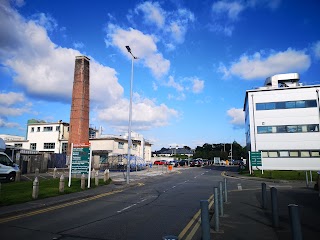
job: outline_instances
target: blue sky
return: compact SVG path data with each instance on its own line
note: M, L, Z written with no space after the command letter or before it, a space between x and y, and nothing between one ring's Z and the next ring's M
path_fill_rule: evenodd
M201 146L205 143L236 142L245 145L243 104L246 90L262 86L266 77L281 73L298 72L303 84L320 84L320 2L316 0L253 0L155 1L90 1L68 0L44 1L0 0L0 133L25 136L28 119L32 118L52 122L62 120L69 123L75 56L84 55L90 57L90 123L93 128L102 126L104 134L123 134L128 131L128 114L130 90L131 58L124 46L129 45L133 54L140 59L134 60L133 103L133 130L141 134L153 143L153 150L171 146Z

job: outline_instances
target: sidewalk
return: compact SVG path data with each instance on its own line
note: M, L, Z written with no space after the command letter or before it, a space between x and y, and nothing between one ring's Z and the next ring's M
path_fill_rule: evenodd
M308 188L300 181L287 181L292 187L292 188L279 185L278 187L272 182L264 181L259 179L267 184L267 209L261 209L261 189L250 189L234 190L228 191L228 202L224 204L224 217L220 217L220 228L218 232L211 231L211 239L217 239L232 240L237 239L241 240L256 239L292 239L290 220L288 208L288 204L297 204L299 208L302 235L303 239L317 239L320 234L319 218L320 216L320 199L317 191L310 187ZM279 215L279 228L273 228L270 186L276 186L277 190L277 194ZM237 177L237 173L226 173L230 176ZM211 221L212 230L214 225L213 218ZM240 178L244 180L245 176ZM251 178L246 178L251 180Z

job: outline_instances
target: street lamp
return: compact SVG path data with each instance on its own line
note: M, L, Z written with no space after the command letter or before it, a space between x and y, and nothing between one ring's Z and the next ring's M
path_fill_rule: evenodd
M130 85L130 96L129 113L129 118L128 135L128 148L127 165L127 176L126 181L128 185L130 182L129 173L130 175L130 159L132 144L131 135L131 131L132 113L132 94L133 76L133 60L138 58L133 55L129 46L126 46L127 51L131 54L132 58L131 76Z

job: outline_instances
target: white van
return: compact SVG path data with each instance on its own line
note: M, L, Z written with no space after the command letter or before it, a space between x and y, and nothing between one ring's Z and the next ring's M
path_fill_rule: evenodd
M13 182L15 181L16 175L19 170L19 166L12 161L8 156L8 155L3 152L0 152L0 180L2 180L4 179L8 181Z

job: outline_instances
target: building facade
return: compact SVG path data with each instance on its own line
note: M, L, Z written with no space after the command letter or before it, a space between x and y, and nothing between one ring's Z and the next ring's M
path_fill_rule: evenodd
M244 103L246 144L249 151L261 151L262 155L263 169L277 170L320 170L320 137L319 126L320 120L319 93L320 85L304 86L299 83L299 74L294 73L288 74L281 74L270 77L266 79L264 87L252 90L247 90Z

